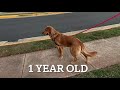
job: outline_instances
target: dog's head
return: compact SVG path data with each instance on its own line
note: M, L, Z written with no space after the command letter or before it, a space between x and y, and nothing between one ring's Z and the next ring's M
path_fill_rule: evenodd
M42 34L46 35L50 35L55 33L54 28L51 26L47 26L42 33Z

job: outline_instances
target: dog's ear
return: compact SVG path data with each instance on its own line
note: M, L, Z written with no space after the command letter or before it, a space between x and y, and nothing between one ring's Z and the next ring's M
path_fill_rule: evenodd
M47 26L48 30L49 30L49 34L54 35L55 33L55 29L51 26Z
M51 35L57 34L56 33L54 29L51 29Z

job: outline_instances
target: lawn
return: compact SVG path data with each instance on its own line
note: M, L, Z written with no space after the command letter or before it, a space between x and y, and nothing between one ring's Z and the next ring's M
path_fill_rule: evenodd
M120 63L118 64L117 64L104 68L96 70L95 70L88 72L83 73L70 77L71 78L120 78Z

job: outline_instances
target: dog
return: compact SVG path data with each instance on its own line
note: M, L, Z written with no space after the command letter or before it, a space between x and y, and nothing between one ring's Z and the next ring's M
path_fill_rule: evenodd
M47 35L49 35L52 40L55 44L58 50L59 54L59 58L62 59L63 57L63 48L66 47L70 47L70 52L71 54L74 58L71 63L74 64L78 59L78 54L79 56L81 52L82 53L86 59L86 63L88 63L88 57L92 57L96 55L98 53L96 51L90 52L87 51L85 46L79 39L72 36L68 36L61 33L56 30L51 26L47 26L42 33L42 34Z

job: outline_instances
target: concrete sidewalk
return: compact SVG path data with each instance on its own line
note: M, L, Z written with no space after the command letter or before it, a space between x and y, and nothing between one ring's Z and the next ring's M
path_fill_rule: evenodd
M71 60L73 59L70 53L68 48L65 48L64 51L64 58L61 60L59 60L58 55L57 49L56 48L52 48L54 49L51 49L30 53L18 55L13 56L5 57L0 58L0 78L62 78L72 76L77 74L79 73L72 73L65 71L64 73L62 72L57 73L53 72L49 73L37 72L37 68L34 65L41 65L39 64L46 65L44 64L51 65L64 65L64 67L70 64ZM88 71L94 70L95 69L104 68L104 67L119 63L120 63L120 36L119 36L117 37L116 37L105 39L98 40L85 43L84 43L86 46L90 51L94 51L94 50L98 52L97 56L93 58L91 58L89 62L93 65L87 65L88 67ZM81 65L86 64L84 60L85 60L81 55L78 60L77 65ZM33 69L34 72L29 72L29 65L33 65Z

